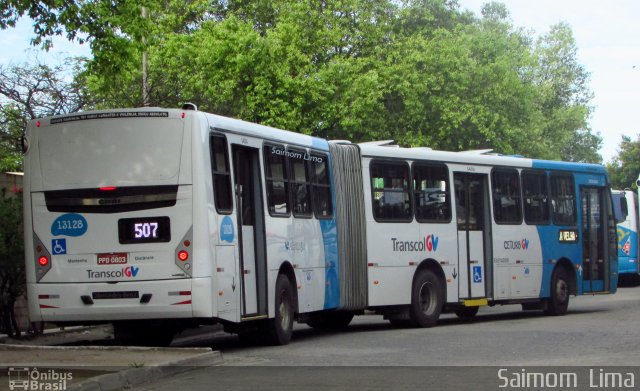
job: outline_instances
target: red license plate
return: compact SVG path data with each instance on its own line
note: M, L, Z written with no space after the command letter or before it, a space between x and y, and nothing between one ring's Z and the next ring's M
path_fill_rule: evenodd
M97 254L97 264L100 265L126 264L128 261L128 253L108 253L104 254Z

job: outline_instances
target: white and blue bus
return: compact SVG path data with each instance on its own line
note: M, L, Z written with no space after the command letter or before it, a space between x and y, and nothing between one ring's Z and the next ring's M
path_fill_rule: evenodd
M618 268L619 276L623 278L627 276L634 280L639 275L638 248L638 231L639 227L638 204L638 195L632 190L624 189L626 190L612 190L613 203L617 222L618 256Z
M447 152L390 146L383 142L359 144L317 138L200 112L188 105L181 109L144 108L88 112L40 119L28 124L24 190L27 284L31 320L70 324L113 322L116 339L131 344L167 344L176 332L193 325L221 322L225 330L282 345L290 341L294 320L323 328L346 328L353 316L372 310L394 323L424 328L435 325L442 311L453 311L461 317L473 317L483 305L518 304L554 315L566 314L570 295L615 293L617 285L616 229L607 174L602 166L526 159L475 152Z

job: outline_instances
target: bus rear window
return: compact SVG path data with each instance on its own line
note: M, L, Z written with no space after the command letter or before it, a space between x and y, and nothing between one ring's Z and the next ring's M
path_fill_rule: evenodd
M46 187L69 188L94 188L102 185L117 186L135 186L143 183L172 182L177 183L180 165L183 137L183 126L179 120L152 118L145 119L120 119L68 122L42 129L38 134L38 143L40 167Z

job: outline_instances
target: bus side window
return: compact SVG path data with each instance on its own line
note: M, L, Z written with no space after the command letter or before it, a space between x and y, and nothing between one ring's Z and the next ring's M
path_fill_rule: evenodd
M274 216L283 217L289 216L290 211L289 198L289 184L286 160L285 161L286 151L284 146L265 145L264 150L266 187L268 208L270 215Z
M451 212L449 192L448 173L447 167L443 165L430 165L415 163L412 170L413 174L414 200L416 220L420 222L441 222L443 223L451 221Z
M551 187L553 211L553 220L556 225L576 225L575 189L573 176L569 174L551 174Z
M210 137L210 149L215 200L215 204L216 210L220 213L227 214L231 213L233 207L232 204L231 178L229 166L229 161L226 138L223 135L213 134Z
M325 218L331 218L333 215L333 211L331 190L331 186L328 168L328 159L326 154L311 154L312 160L310 167L313 184L313 207L316 218L322 219Z
M297 217L311 217L312 212L311 203L310 187L309 171L307 168L306 162L302 157L306 155L306 151L304 151L293 149L288 149L291 152L289 156L300 156L300 158L294 157L289 157L290 171L290 184L292 204L293 215Z
M522 222L521 203L520 184L518 171L514 169L496 169L491 172L492 181L493 195L494 217L497 224L519 224Z
M379 221L412 221L412 212L410 194L409 167L406 163L387 162L379 161L373 161L371 165L371 182L374 218Z
M549 224L550 217L549 210L549 202L546 172L542 171L531 171L527 170L522 172L522 181L524 204L524 211L525 223L533 225L544 225Z

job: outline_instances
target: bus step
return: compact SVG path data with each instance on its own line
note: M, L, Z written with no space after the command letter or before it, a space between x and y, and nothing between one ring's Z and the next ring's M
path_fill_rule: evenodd
M241 321L249 321L256 320L267 319L268 317L268 315L256 315L254 316L243 317L242 316Z
M488 305L488 300L485 298L481 298L477 299L470 299L462 300L462 304L466 307L475 307L484 306Z

